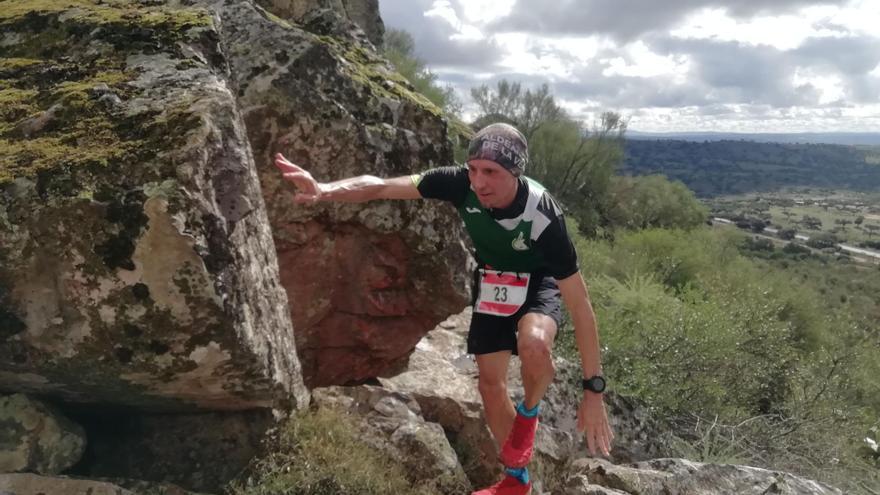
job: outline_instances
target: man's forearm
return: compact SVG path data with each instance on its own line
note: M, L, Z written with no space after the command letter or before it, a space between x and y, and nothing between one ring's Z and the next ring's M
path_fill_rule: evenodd
M572 315L573 321L575 328L575 338L581 358L581 363L584 374L584 378L589 378L596 375L602 375L600 348L596 318L588 299L583 304L583 308Z
M596 319L585 283L579 272L558 282L566 306L571 316L575 329L575 339L581 358L581 363L585 379L602 373L600 349Z
M355 177L341 180L329 183L324 183L319 185L321 192L319 200L324 201L347 202L358 203L381 198L381 193L385 187L385 181L378 177L367 175Z

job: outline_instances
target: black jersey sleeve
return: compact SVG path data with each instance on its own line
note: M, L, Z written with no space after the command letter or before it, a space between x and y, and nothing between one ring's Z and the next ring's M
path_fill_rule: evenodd
M437 199L451 202L458 208L465 200L470 187L467 169L466 167L449 166L432 169L412 176L413 181L422 197L429 199Z
M558 280L566 278L576 273L579 269L576 251L567 230L562 209L546 193L538 207L539 211L545 214L549 220L548 224L534 242L537 249L543 254L549 274Z

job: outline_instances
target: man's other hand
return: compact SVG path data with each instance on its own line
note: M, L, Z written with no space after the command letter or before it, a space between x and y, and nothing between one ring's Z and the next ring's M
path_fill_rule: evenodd
M604 395L586 391L578 409L577 422L577 430L584 433L590 453L594 456L599 452L606 457L610 456L611 445L614 436L609 423L604 401Z

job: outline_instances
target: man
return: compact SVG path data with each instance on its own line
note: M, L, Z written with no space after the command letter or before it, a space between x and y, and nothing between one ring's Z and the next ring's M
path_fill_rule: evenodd
M452 202L457 208L472 239L479 268L475 275L474 311L467 342L468 353L475 355L479 373L478 385L488 425L500 448L500 458L507 476L500 482L473 495L526 495L532 489L528 473L538 421L539 404L555 374L550 352L561 320L560 295L573 319L583 373L584 394L578 410L578 428L585 433L590 453L608 455L613 437L602 396L605 384L601 371L597 325L586 287L578 268L575 250L568 235L560 208L540 184L522 176L528 161L527 142L521 133L508 124L492 124L478 132L469 146L467 167L442 167L420 174L389 179L362 176L324 184L316 182L309 173L278 154L274 160L286 179L298 186L295 202L337 201L359 202L377 199L438 199ZM519 354L525 399L515 407L508 396L506 377L511 354Z

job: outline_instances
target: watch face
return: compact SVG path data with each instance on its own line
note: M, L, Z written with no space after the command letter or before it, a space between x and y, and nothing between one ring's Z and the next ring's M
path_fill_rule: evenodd
M602 393L605 389L606 383L603 377L599 376L595 376L585 381L585 389L598 393Z

